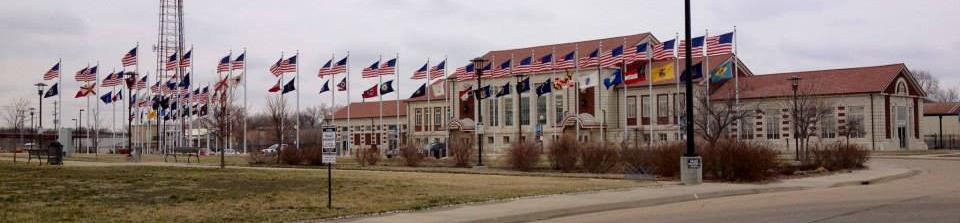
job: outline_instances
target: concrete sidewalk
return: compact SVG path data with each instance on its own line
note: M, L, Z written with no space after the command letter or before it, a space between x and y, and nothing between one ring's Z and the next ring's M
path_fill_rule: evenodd
M415 222L419 223L442 222L524 222L610 210L651 206L702 199L751 194L853 185L869 184L913 176L917 171L872 161L869 169L825 176L791 179L769 184L747 184L707 183L695 186L681 186L676 184L659 187L638 188L622 191L611 191L569 194L527 198L474 205L466 205L411 212L405 212L372 216L329 220L326 222L383 222L398 223Z

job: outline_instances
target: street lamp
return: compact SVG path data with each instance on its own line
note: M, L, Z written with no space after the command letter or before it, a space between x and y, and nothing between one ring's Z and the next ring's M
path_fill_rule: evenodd
M517 139L516 139L518 143L522 143L523 142L522 137L523 139L522 128L522 124L519 119L519 106L521 98L520 86L520 82L528 75L521 73L519 73L514 75L516 78L516 85L515 89L517 93L517 97L516 100L518 105L517 110L518 118L516 119L517 131Z
M685 18L685 43L683 47L685 48L685 68L681 78L685 83L685 102L686 117L685 121L686 143L686 151L684 155L681 159L681 182L685 185L694 185L702 183L702 158L696 153L695 146L695 137L693 117L694 113L693 104L693 70L691 44L691 13L690 0L685 0L684 6Z
M475 129L477 137L476 141L478 146L478 162L477 167L483 167L483 161L482 157L483 151L483 141L482 143L483 135L482 120L481 105L482 101L480 97L481 82L481 78L483 73L483 65L488 61L482 58L476 58L471 61L473 64L477 81L477 87L474 91L474 95L477 105L476 109L475 109L477 117L475 124L476 125Z
M30 109L29 107L30 121L30 128L31 132L34 137L33 141L33 145L30 146L30 149L33 149L35 145L36 147L37 141L37 130L35 125L34 118L35 108L31 107Z
M80 134L79 132L83 132L82 129L82 113L86 110L82 109L79 109L78 120L78 135ZM78 151L81 149L83 149L83 138L77 137L78 139ZM84 151L87 153L90 151Z
M43 147L42 135L43 131L42 124L42 116L43 93L44 89L47 85L46 84L41 82L33 85L37 87L38 96L39 100L38 107L39 107L38 114L38 133L40 137L38 139L38 148L42 149Z
M793 123L795 147L795 160L800 162L799 138L799 119L797 94L799 85L800 77L795 75L788 78L791 83L793 94L793 105L794 103L793 112Z

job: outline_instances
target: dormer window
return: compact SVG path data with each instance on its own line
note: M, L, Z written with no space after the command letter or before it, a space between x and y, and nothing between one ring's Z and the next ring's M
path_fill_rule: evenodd
M896 86L896 94L899 95L909 95L906 83L903 79L899 79Z

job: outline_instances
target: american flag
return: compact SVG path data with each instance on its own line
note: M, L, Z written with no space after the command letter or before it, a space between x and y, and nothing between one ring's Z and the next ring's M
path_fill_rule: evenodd
M599 57L600 53L599 52L599 48L595 49L587 56L580 59L579 66L582 67L596 66L599 62Z
M423 66L416 71L415 71L411 78L412 79L423 79L427 78L428 74L429 64L429 60L428 62L422 65Z
M93 81L97 81L96 78L97 67L95 66L93 67L87 67L77 72L75 77L76 81L88 82Z
M104 87L113 87L118 85L122 82L123 78L122 77L122 73L109 73L104 79L101 84Z
M396 71L397 58L393 58L395 59L391 59L386 62L381 64L381 66L379 70L379 75L393 75Z
M147 80L148 76L146 75L145 75L138 81L136 83L134 87L134 89L138 90L145 89L147 84Z
M519 73L526 73L534 71L533 60L533 55L531 52L531 56L526 57L520 60L520 63L519 63L514 70L514 72Z
M325 64L323 68L321 68L318 74L318 76L322 78L322 77L330 75L335 75L337 74L346 72L348 57L344 57L344 58L338 61L334 64L331 64L333 60L333 58L326 64Z
M123 56L121 60L124 67L137 65L137 52L138 48L136 46Z
M378 60L366 68L363 69L361 73L363 79L364 78L377 77L379 74L379 65L380 61Z
M237 69L244 69L245 65L245 52L244 52L236 58L234 60L231 64L232 69L236 70Z
M47 71L44 75L44 80L50 80L58 78L60 74L60 64L59 62L56 64Z
M205 102L209 100L209 86L206 86L199 92L198 97L201 100L199 101Z
M475 69L473 64L472 63L463 67L457 68L454 73L454 77L455 76L457 81L461 81L473 79L475 78Z
M270 72L275 76L279 76L283 74L282 70L280 68L282 63L284 63L283 59L281 58L270 67Z
M191 50L184 54L180 61L180 67L184 68L186 67L190 67L192 63L192 48Z
M663 42L660 44L655 44L654 47L654 52L653 50L655 60L660 60L665 59L674 58L674 52L673 52L675 48L676 39L674 39L667 41Z
M577 66L576 61L576 56L577 52L578 51L574 50L565 55L562 59L556 62L556 69L566 69L573 68Z
M732 53L734 36L733 32L723 34L707 38L707 55L712 56Z
M329 74L328 70L332 69L332 65L334 58L332 58L326 62L319 70L318 73L318 77L322 78L327 75L329 75Z
M491 73L488 77L492 77L495 78L505 76L511 73L512 71L512 59L509 59L499 64L498 69Z
M150 87L150 91L155 94L159 94L160 92L160 83L158 80L154 85Z
M430 72L430 79L432 80L438 78L444 77L445 75L445 71L446 65L445 67L446 60L443 60L438 64L431 69Z
M231 66L230 59L230 55L223 57L218 64L217 69L217 73L220 73L230 71L230 64Z
M703 57L704 36L699 36L701 37L696 37L691 39L691 56L694 58ZM686 56L685 51L686 53L686 40L681 40L678 47L678 58L685 58Z
M175 70L177 67L178 62L176 53L173 54L169 56L168 57L165 65L165 69L168 70Z
M624 48L623 44L619 46L614 48L608 52L604 53L601 57L601 65L605 67L608 67L613 66L622 62L623 60Z
M285 73L292 72L296 72L297 70L297 55L295 55L285 60L281 63L279 68L281 72Z
M536 64L530 70L536 72L541 71L547 71L552 69L554 65L553 57L553 53L548 53L540 58Z
M628 58L628 60L636 61L643 60L647 60L648 58L649 47L649 43L645 42L635 46L632 55L631 53L631 58Z

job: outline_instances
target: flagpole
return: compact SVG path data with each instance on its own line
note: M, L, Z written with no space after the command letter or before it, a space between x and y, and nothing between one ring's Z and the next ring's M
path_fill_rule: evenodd
M595 89L595 92L597 92L598 104L600 106L603 117L602 121L600 124L600 132L601 138L600 142L604 142L606 140L605 136L606 128L606 121L607 123L606 117L605 106L602 105L603 98L599 83ZM596 52L597 52L597 58L595 58L597 65L597 71L598 83L601 79L601 69L600 60L602 56L603 47L602 42L604 41L600 40L598 48Z
M710 56L704 53L708 46L707 42L707 38L709 38L709 31L707 28L703 37L702 48L700 54L703 55L703 64L700 71L703 72L702 76L705 80L706 84L706 90L704 96L704 100L707 108L711 108L709 99L711 86L711 71L709 63ZM709 121L705 120L705 131L711 131L711 126ZM693 79L693 70L689 71L689 75L692 83ZM694 55L692 51L691 53L692 57Z
M735 106L739 113L740 108L741 110L740 103L740 97L739 92L740 94L739 79L738 70L739 60L737 57L737 49L738 45L737 42L736 25L733 28L733 52L734 50L733 57L733 73L735 85ZM737 136L741 139L742 127L742 120L738 119L737 127L738 131Z
M395 103L396 105L395 129L396 135L395 141L398 149L402 139L400 136L401 135L400 120L399 116L400 112L400 98L401 86L399 72L400 63L399 62L399 53L396 53L396 62L394 66L394 75L397 83L396 96L397 99ZM429 82L429 63L428 65L427 79Z
M62 71L64 71L64 67L62 64L62 58L58 58L58 81L57 85L58 97L58 101L60 102L60 106L57 109L57 132L59 138L60 132L62 128L62 121L63 123L62 114L62 108L64 105L64 101L62 100L62 96L64 92L62 89L63 84L62 80L62 76L66 74ZM76 152L76 149L70 153ZM63 139L58 139L61 140Z
M243 117L243 137L242 135L243 141L243 149L245 155L249 152L248 147L247 135L248 125L248 118L249 114L247 96L247 92L248 88L247 85L247 81L248 77L246 77L247 71L246 59L247 48L244 46L242 55L244 56L243 61L243 69L242 73L243 87L243 101L244 99L243 106L244 110ZM230 65L231 73L233 69L232 67L233 63L231 61Z
M113 98L116 94L117 93L113 93L117 90L115 84L112 88L110 98L111 96L111 107L112 105L111 111L112 115L111 122L111 138L115 138L116 128L116 103L114 103ZM115 72L115 67L114 70L114 75L118 75ZM116 78L112 76L111 78Z
M674 76L676 83L675 88L676 86L676 92L678 92L677 96L679 97L680 89L680 79L682 79L682 75L676 75L679 71L679 62L678 47L677 43L679 42L679 35L677 31L674 41L675 40L673 48L671 53L674 55L674 61L673 66ZM683 129L679 128L680 120L680 114L679 107L673 105L675 112L675 117L677 128L677 132L678 136L682 135ZM653 102L654 95L651 95L651 102ZM651 113L651 124L653 121L653 117ZM684 92L685 95L688 92ZM684 102L687 103L692 103L690 102ZM653 103L650 104L653 106ZM659 113L659 106L658 111Z
M623 52L619 56L621 57L622 65L623 70L621 71L620 76L623 87L623 110L622 114L624 122L623 125L623 135L622 139L624 145L627 143L628 136L627 117L627 107L626 109L628 89L626 81L627 64L626 59ZM622 50L626 51L626 37L623 38L623 43L621 46Z
M646 80L648 84L648 100L652 99L653 92L652 89L653 78L652 71L652 62L654 58L652 52L654 47L648 42L647 47L645 51L647 61L646 72ZM648 148L652 148L652 144L654 137L654 133L653 122L648 118L649 139L647 140ZM652 104L647 106L647 111L641 111L646 112L648 116L652 117ZM642 125L642 115L641 115L639 124ZM640 100L642 106L643 103L643 99L641 95Z
M95 103L96 113L94 117L94 127L95 133L94 131L95 138L94 143L93 143L96 156L98 157L99 149L99 123L100 117L99 102ZM98 70L95 73L95 82L96 82L100 81L99 76L99 60L97 63ZM94 94L97 95L99 94Z
M296 88L296 110L295 114L296 122L296 147L299 151L301 147L300 136L301 125L300 120L300 91L303 89L300 89L299 66L299 61L295 65L296 74L295 72ZM295 56L298 60L302 60L299 57L299 50L297 50Z
M230 59L232 56L232 48L228 52L227 60L228 64L228 68L227 77L220 81L224 81L225 88L224 92L229 92L232 84L230 82L233 75L232 62ZM227 136L225 141L230 141L231 137L230 137L233 124L229 121L226 122L226 130L224 135ZM230 109L229 105L233 104L229 101L229 97L228 100L224 100L229 104L223 106L227 109L224 109L224 113L228 114L229 109ZM226 146L232 148L232 143L226 143ZM221 156L225 155L225 150L221 150ZM229 120L229 115L224 119ZM219 74L217 76L219 79ZM225 115L227 114L220 114ZM223 96L225 95L220 95Z
M192 116L193 111L193 107L188 104L193 102L192 98L196 96L192 94L191 88L193 83L195 83L195 76L196 76L194 63L192 61L193 55L191 55L190 71L191 76L189 81L190 85L185 86L190 96L187 100L188 105L186 103L187 111L187 116L185 120L187 123L186 139L187 141L186 146L190 147L194 146L193 141L193 128L192 124L193 114ZM191 54L192 54L193 45L191 45ZM216 71L215 67L213 71Z
M330 124L332 127L335 120L335 115L334 117L336 111L334 110L335 106L335 99L336 91L337 89L333 88L335 89L330 89L331 91L331 98L330 109L335 113L331 114L329 126ZM335 66L336 68L335 57L335 53L331 53L330 65L331 65L328 69L332 70ZM335 81L336 73L331 73L331 77L327 82L328 84L331 79ZM321 72L323 69L323 67L321 67Z
M577 142L580 142L581 138L581 123L579 114L580 114L579 104L580 102L580 97L581 88L580 90L579 67L579 44L575 44L574 55L574 74L576 81L576 89L575 98L578 104L575 106L575 116L574 114L575 122L575 126L576 132ZM555 68L555 64L556 60L554 58L550 58L553 60L551 67Z
M353 129L351 123L351 103L352 103L350 95L350 91L352 87L350 87L350 64L349 59L350 55L350 51L348 49L347 53L346 70L346 80L347 100L346 104L347 112L347 123L346 150L352 152L354 152L350 149L352 142L352 131Z
M448 120L452 117L450 114L451 112L449 111L451 107L450 103L450 94L447 90L448 86L447 78L447 65L446 61L448 60L448 56L444 54L444 64L441 77L443 82L442 90L443 90L446 108L442 111L443 113L441 117L446 117L446 123L443 123L445 135L444 151L449 151L450 138L449 125L450 121Z
M430 58L428 57L426 61L426 75L424 89L427 99L427 105L428 105L427 109L430 110L431 104L430 92L432 89L430 86L430 82L432 79L432 69L430 65ZM427 125L426 129L430 127L431 126ZM398 116L399 118L399 114L398 112ZM433 130L436 131L436 129Z

